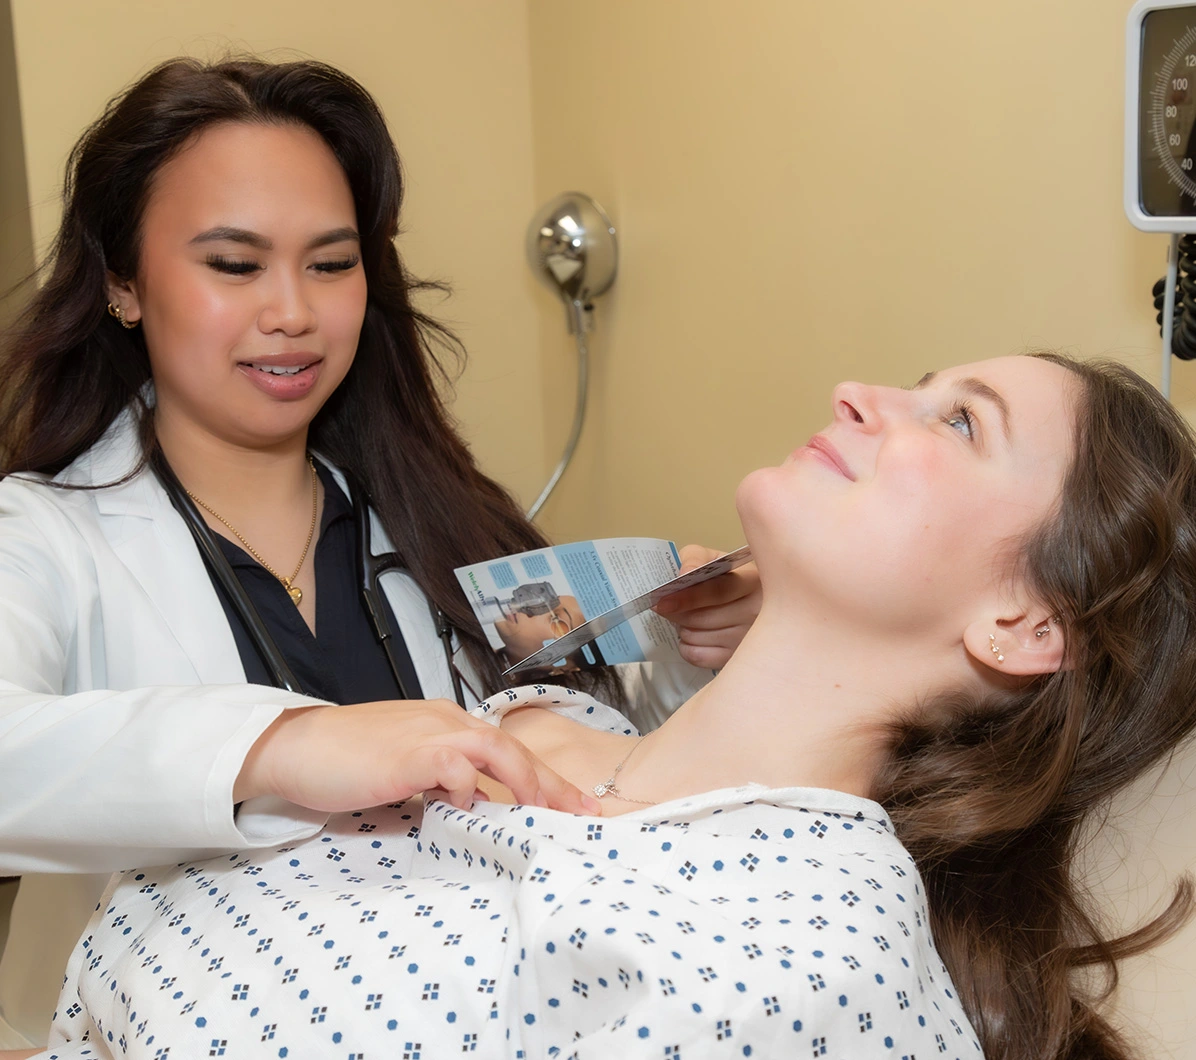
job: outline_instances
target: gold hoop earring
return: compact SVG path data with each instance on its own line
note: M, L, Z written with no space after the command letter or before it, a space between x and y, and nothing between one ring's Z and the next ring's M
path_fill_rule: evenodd
M127 321L124 316L123 309L117 304L110 302L107 305L107 311L113 317L118 320L122 327L129 330L136 328L139 322L135 321Z

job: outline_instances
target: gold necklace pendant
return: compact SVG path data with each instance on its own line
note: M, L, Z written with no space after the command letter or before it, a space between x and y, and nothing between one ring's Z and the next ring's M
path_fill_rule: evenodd
M318 515L318 477L313 458L308 453L307 458L310 470L312 483L312 516L306 542L294 572L289 578L281 575L265 562L263 558L237 529L223 516L193 494L190 490L185 490L190 499L203 508L232 532L253 558L259 564L282 584L295 606L299 606L303 597L302 589L292 585L293 579L298 576L309 551L315 532Z

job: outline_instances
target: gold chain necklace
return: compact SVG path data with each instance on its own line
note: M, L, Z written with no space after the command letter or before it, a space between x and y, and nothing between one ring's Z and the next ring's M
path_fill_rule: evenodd
M231 531L254 559L283 585L295 605L299 606L303 596L302 590L292 584L302 567L310 548L316 526L318 503L317 483L318 477L313 458L308 454L308 459L312 480L312 517L307 539L298 563L290 577L284 577L273 569L230 522L189 490L186 490L188 496Z

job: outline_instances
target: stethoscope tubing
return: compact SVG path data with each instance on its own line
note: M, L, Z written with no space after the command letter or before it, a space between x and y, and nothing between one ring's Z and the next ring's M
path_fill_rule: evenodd
M150 466L190 531L200 553L232 604L275 687L301 694L307 694L283 655L201 514L159 449L150 457ZM378 642L382 647L402 699L423 699L423 693L402 634L391 629L379 584L381 574L404 569L401 557L393 552L374 556L370 549L370 518L365 491L346 475L352 504L356 535L360 596ZM464 707L462 680L454 662L452 627L439 609L432 608L432 617L444 649L456 701Z
M202 556L220 584L245 627L275 687L301 694L306 694L252 603L208 526L159 449L151 458L151 467L166 491L173 505L187 525Z
M379 585L381 574L407 569L398 552L374 554L371 549L371 520L367 493L354 478L346 472L345 477L352 501L358 568L362 601L378 641L386 655L401 690L406 684L402 676L409 670L410 679L419 685L405 642L401 653L395 652L395 632L391 630ZM441 609L430 605L431 615L443 648L456 702L464 708L465 702L460 673L454 663L453 630Z

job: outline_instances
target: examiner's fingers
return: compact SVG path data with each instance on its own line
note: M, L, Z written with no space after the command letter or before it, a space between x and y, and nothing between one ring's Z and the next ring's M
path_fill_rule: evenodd
M541 766L539 770L543 800L540 804L569 813L591 815L601 815L602 807L598 801L558 775L546 766Z
M396 801L420 792L435 793L461 809L469 808L480 773L465 752L446 743L437 743L415 748L405 756L395 775Z
M517 740L490 725L483 731L476 730L455 735L454 742L479 770L510 789L517 802L546 807L577 814L600 812L600 807L595 800L567 781L529 751Z
M305 707L283 712L253 745L234 784L233 797L239 802L267 793L322 812L338 812L398 802L424 791L442 790L454 806L470 806L482 772L511 790L518 801L578 813L600 814L600 806L537 759L523 743L488 722L465 714L453 703L434 701L383 701L334 707Z

